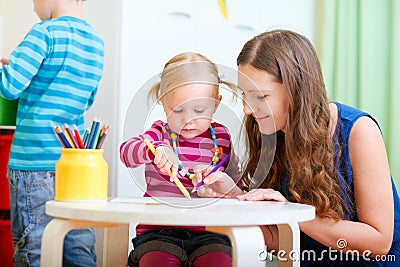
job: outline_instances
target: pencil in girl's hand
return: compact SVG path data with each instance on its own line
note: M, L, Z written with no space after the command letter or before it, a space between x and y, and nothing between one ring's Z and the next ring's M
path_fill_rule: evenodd
M175 183L182 193L187 199L191 199L190 195L186 188L183 185L180 180L179 180L176 176L173 181ZM144 141L147 146L154 155L155 155L156 151L154 146L153 145L149 140L145 138ZM171 177L171 170L169 170L168 173Z
M145 137L144 142L146 145L155 156L156 151L155 148L151 142L146 138Z
M192 190L192 192L196 192L204 183L204 178L205 178L211 174L215 172L224 164L225 164L230 157L230 155L228 155L214 167L203 179L203 180L198 183Z

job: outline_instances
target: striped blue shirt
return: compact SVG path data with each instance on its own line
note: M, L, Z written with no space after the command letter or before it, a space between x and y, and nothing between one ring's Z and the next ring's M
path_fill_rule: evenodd
M11 100L19 98L16 122L16 128L12 144L9 163L9 168L16 170L37 171L54 170L56 162L60 156L61 145L53 130L52 125L76 124L80 132L84 132L84 113L93 103L103 71L104 51L104 44L102 39L87 22L77 18L65 16L35 24L28 34L12 53L9 60L9 65L4 66L0 71L0 96Z

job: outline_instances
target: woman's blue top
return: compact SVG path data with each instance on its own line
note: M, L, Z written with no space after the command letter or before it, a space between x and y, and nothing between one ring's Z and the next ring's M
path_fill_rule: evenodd
M393 180L391 177L394 202L394 227L392 247L387 255L381 257L382 261L378 261L372 258L368 258L368 251L363 257L362 252L358 253L355 252L342 254L337 251L327 247L316 241L305 234L301 232L301 266L322 266L326 267L349 266L400 266L400 206L399 197ZM339 179L339 184L342 191L342 195L349 210L344 218L353 221L359 221L355 206L354 196L353 174L350 162L349 145L349 139L351 130L357 119L363 116L370 117L374 122L378 124L376 120L370 115L354 108L340 103L335 103L338 108L338 123L335 135L341 150L340 157L340 172L343 179ZM339 148L337 145L335 153L339 153ZM346 242L344 239L337 242ZM346 195L353 199L350 200Z

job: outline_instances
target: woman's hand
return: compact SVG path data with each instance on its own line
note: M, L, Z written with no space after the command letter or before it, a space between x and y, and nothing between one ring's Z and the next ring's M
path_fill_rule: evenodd
M194 176L192 180L193 185L195 186L200 182L204 179L203 178L207 176L207 174L214 168L210 165L197 165L193 167L194 172Z
M204 184L197 191L198 196L203 197L227 197L225 198L233 197L237 195L242 194L242 190L236 185L234 181L230 176L225 173L220 171L216 171L208 176L203 180ZM201 181L206 174L210 171L212 167L205 168L204 166L195 166L195 176L192 181L194 185Z
M178 170L179 160L172 149L173 148L171 148L167 146L157 146L154 161L156 165L162 172L166 172L171 171L170 178L171 182L172 181L176 178Z
M258 201L256 200L272 200L280 202L287 202L288 200L278 191L276 191L272 189L252 189L252 190L245 194L243 194L236 197L240 200Z

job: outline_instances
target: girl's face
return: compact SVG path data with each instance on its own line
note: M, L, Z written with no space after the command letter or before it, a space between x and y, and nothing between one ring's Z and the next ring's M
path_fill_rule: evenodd
M283 84L275 81L274 76L265 71L256 68L248 64L238 66L239 75L238 76L238 84L243 93L243 98L244 114L253 116L257 122L261 133L269 135L281 130L285 131L288 114L288 97L286 88Z
M201 134L207 130L211 123L212 117L220 103L221 97L217 95L215 87L217 85L194 83L180 86L165 95L162 99L162 104L167 117L167 121L171 130L185 138L193 138Z

